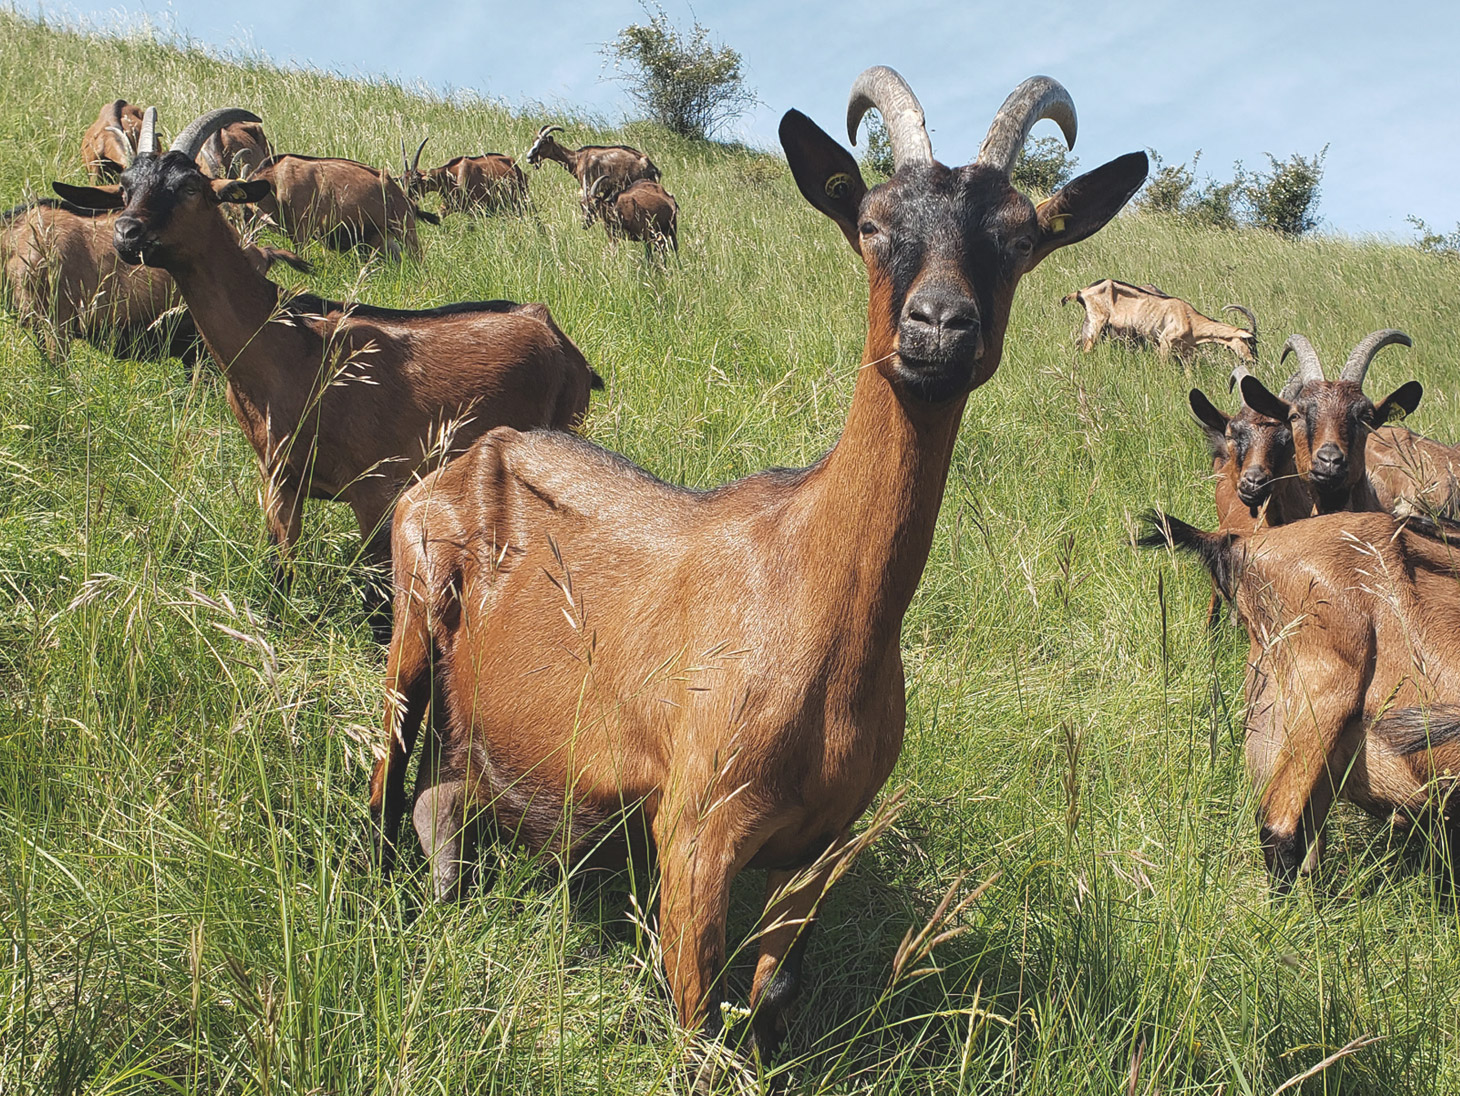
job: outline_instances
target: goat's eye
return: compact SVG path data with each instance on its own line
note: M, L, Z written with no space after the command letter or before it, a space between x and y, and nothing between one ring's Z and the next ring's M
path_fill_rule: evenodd
M869 236L876 235L879 231L878 226L869 220L861 223L859 227L860 234L864 236Z
M1027 257L1032 254L1034 247L1034 241L1031 236L1025 235L1017 238L1013 241L1012 248L1018 255Z

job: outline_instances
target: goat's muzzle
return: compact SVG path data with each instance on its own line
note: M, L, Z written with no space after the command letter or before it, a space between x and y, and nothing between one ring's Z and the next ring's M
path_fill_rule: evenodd
M944 368L959 363L972 364L981 351L981 323L976 303L967 295L944 286L929 286L915 291L906 300L899 321L899 356L909 368L930 367Z
M1313 455L1310 475L1313 485L1321 492L1329 491L1343 486L1346 480L1347 468L1347 458L1338 446L1330 442L1323 445Z
M138 265L146 262L147 256L155 241L151 239L145 223L136 217L122 216L117 219L114 229L113 245L119 257L129 265Z
M1242 503L1250 508L1255 509L1267 501L1273 490L1273 480L1265 471L1245 471L1240 477L1236 488L1238 496Z

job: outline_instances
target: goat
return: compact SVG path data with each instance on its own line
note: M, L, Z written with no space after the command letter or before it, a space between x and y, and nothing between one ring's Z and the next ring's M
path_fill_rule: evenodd
M271 191L268 179L209 180L193 161L205 140L223 124L259 119L233 107L206 113L187 126L164 156L139 155L116 186L85 188L53 183L61 197L88 208L120 209L113 233L114 248L125 262L159 268L172 275L204 341L227 380L228 401L260 462L264 514L283 561L298 539L304 498L341 499L353 509L371 560L389 561L388 519L402 486L496 426L571 428L586 412L590 388L603 384L543 305L504 301L468 302L418 312L341 303L306 294L286 297L248 262L220 209L223 203L257 203ZM149 108L144 134L151 134L155 108Z
M585 229L592 226L597 210L588 190L594 180L603 179L606 183L603 200L607 201L639 180L659 181L662 173L644 153L627 146L583 146L571 150L557 142L550 134L563 131L561 126L547 125L541 127L525 158L536 170L545 159L560 162L578 181L581 189L580 199Z
M846 117L851 137L868 109L882 113L894 152L894 176L869 191L853 156L796 109L783 116L779 134L801 194L834 222L866 265L870 289L866 343L844 432L833 450L807 470L771 470L704 493L668 485L611 452L567 435L497 430L403 495L393 526L395 620L386 673L385 751L370 784L382 863L388 867L405 801L405 767L427 708L432 712L412 812L439 899L461 893L477 817L532 850L553 849L570 863L609 832L649 832L659 855L660 931L669 985L683 1025L717 1027L730 881L746 866L768 867L767 900L751 999L753 1041L768 1056L782 1040L809 924L851 827L883 785L900 751L906 712L900 625L925 567L966 397L996 372L1017 282L1049 252L1095 233L1144 182L1147 156L1133 152L1080 177L1036 208L1010 184L1011 167L1036 119L1054 118L1072 143L1076 118L1067 92L1047 76L1027 80L1007 98L972 165L951 169L935 161L918 101L899 75L879 65L855 80Z
M1366 448L1373 431L1414 411L1423 393L1422 385L1410 380L1375 405L1361 388L1375 353L1389 344L1413 345L1407 335L1392 328L1373 332L1354 347L1337 381L1326 381L1320 359L1305 336L1294 334L1285 343L1281 361L1293 352L1300 365L1280 395L1275 396L1253 375L1242 377L1240 384L1244 401L1259 414L1291 424L1296 472L1312 497L1314 512L1389 510L1393 502L1392 493L1382 498L1379 492L1404 471L1398 462L1386 462L1387 474L1381 478L1367 475Z
M1108 332L1112 335L1155 344L1162 361L1174 353L1183 360L1191 358L1200 344L1216 343L1224 346L1246 362L1256 362L1257 324L1254 312L1242 305L1226 305L1223 310L1240 311L1249 321L1250 329L1246 330L1207 317L1185 301L1161 292L1153 286L1136 286L1111 279L1105 279L1065 295L1060 304L1077 301L1084 307L1085 317L1080 337L1081 351L1090 352L1098 339Z
M1336 795L1404 826L1436 807L1452 826L1456 817L1446 801L1460 765L1460 545L1446 538L1460 530L1373 513L1335 513L1253 533L1206 533L1152 510L1142 546L1172 546L1198 555L1248 628L1251 643L1246 680L1246 762L1259 799L1258 822L1265 861L1275 887L1286 891L1301 868L1317 863L1325 820Z
M11 304L23 325L30 329L52 357L61 353L72 338L110 336L134 354L151 352L154 333L161 329L160 350L180 357L193 358L197 333L171 277L165 271L127 265L120 260L112 244L116 213L86 209L51 198L19 206L0 215L0 263ZM291 251L248 244L243 249L251 265L260 275L281 261L307 272L309 265ZM178 316L169 329L165 324L170 313Z
M318 238L332 249L341 251L356 247L383 251L390 259L398 259L403 251L417 259L422 251L415 226L418 219L437 225L440 218L417 208L389 174L353 160L278 153L268 158L250 175L250 181L268 182L270 187L256 204L258 210L275 219L283 230L298 244Z
M522 211L527 205L527 177L511 157L500 153L488 153L478 156L459 156L438 167L424 171L419 170L419 161L426 139L417 148L413 161L407 158L405 146L402 141L403 172L400 185L412 202L418 202L426 193L435 192L442 196L441 214L481 212L486 213L505 210Z
M210 137L200 150L198 162L204 174L214 178L240 177L248 178L266 161L275 155L261 124L253 122L238 122L224 128Z
M606 232L611 236L618 236L645 243L646 256L652 254L653 250L671 248L677 253L677 219L679 210L675 198L658 183L641 179L611 198L604 197L598 192L605 178L601 177L589 187L588 198L604 222Z
M141 131L143 114L139 108L123 99L118 99L104 107L83 136L82 159L89 176L94 182L115 179L125 168L139 149L137 142ZM156 142L149 151L156 152L161 147Z

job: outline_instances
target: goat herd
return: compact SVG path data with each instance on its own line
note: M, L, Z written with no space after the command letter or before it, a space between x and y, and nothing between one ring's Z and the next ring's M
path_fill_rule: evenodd
M764 1056L782 1041L816 904L900 752L906 715L900 627L927 560L966 397L997 371L1017 282L1048 254L1099 231L1145 182L1147 156L1132 152L1081 176L1037 206L1011 185L1011 170L1035 121L1051 118L1074 143L1075 106L1057 81L1031 77L1007 97L972 164L950 168L934 160L919 101L897 72L874 66L854 81L847 118L849 138L872 108L886 121L896 170L869 190L852 155L798 110L787 111L778 131L799 191L839 228L867 268L869 295L863 363L839 443L811 468L767 471L705 493L672 486L572 432L600 380L543 305L490 300L411 312L281 294L265 270L293 253L243 245L223 208L244 203L268 210L291 235L413 249L416 195L438 189L446 210L523 202L527 179L508 157L459 158L428 172L407 161L401 182L358 164L357 181L337 182L346 162L273 155L253 114L217 109L186 125L165 153L156 139L156 114L114 103L87 135L87 161L120 171L119 183L54 187L67 204L32 207L91 218L124 263L170 279L227 383L228 401L259 458L265 519L283 557L297 538L305 497L340 499L352 506L371 557L394 568L382 746L369 791L380 865L391 868L399 824L409 805L437 897L457 896L469 880L475 844L491 835L576 860L611 835L652 841L661 874L659 923L669 986L686 1027L718 1026L730 882L746 866L769 869L751 1000L751 1037ZM1257 330L1228 327L1151 288L1104 281L1070 296L1086 307L1085 347L1105 330L1148 337L1166 353L1217 340L1236 351L1243 408L1229 418L1196 390L1190 404L1212 442L1221 530L1206 534L1155 512L1145 539L1197 552L1250 631L1248 759L1261 797L1262 841L1274 879L1286 883L1310 857L1335 794L1410 819L1437 802L1460 758L1459 590L1442 520L1455 496L1454 452L1385 423L1414 408L1421 390L1411 382L1375 406L1361 389L1370 358L1405 335L1383 330L1361 341L1334 382L1301 335L1287 340L1300 368L1276 396L1253 375ZM632 149L562 148L544 126L527 160L557 159L580 180L584 217L630 225L632 209L668 208L654 231L674 242L674 207L649 159ZM318 215L324 193L369 194L369 213ZM1388 513L1400 499L1431 513L1405 520ZM414 795L406 793L407 761L420 744Z

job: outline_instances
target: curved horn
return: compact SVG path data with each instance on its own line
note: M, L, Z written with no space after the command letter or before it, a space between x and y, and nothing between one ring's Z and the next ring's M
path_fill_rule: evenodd
M537 135L537 140L541 140L552 132L564 132L561 126L549 124L540 128Z
M1312 382L1322 383L1325 379L1320 359L1311 343L1302 334L1293 334L1285 341L1280 361L1285 361L1289 353L1297 354L1299 369L1290 378L1283 390L1283 398L1290 401L1305 384Z
M403 170L403 175L409 174L410 170L410 164L405 141L403 137L400 139Z
M1255 340L1257 335L1257 321L1254 312L1245 306L1238 304L1229 304L1223 307L1223 311L1236 311L1242 314L1247 320L1249 324L1249 329Z
M1233 369L1229 379L1229 392L1233 391L1241 382L1246 377L1251 375L1245 363L1240 363Z
M120 128L116 126L107 126L106 131L117 135L121 143L122 155L122 165L124 169L130 167L135 158L135 151L132 145L130 137Z
M208 168L213 177L219 179L228 178L230 173L223 165L221 157L221 142L217 140L216 132L203 144L199 154Z
M411 170L414 171L418 168L420 158L425 145L429 139L429 135L423 139L418 148L411 163Z
M932 160L932 150L922 109L912 90L897 72L887 66L873 66L863 71L855 80L850 93L847 116L849 138L855 146L858 126L869 109L876 109L882 117L892 147L895 172L910 163L926 163Z
M136 154L141 155L154 155L156 150L156 135L157 107L151 106L144 111L142 126L136 144ZM190 152L190 157L196 154Z
M1412 340L1407 334L1396 329L1383 329L1372 333L1357 344L1349 356L1340 375L1339 380L1352 381L1362 386L1368 368L1375 354L1383 347L1397 343L1406 347L1412 347Z
M1073 148L1076 139L1077 121L1073 100L1061 84L1048 76L1036 76L1025 80L1007 98L994 119L980 148L976 162L998 169L1009 176L1034 124L1043 119L1053 120L1060 126L1068 147Z
M190 159L195 159L203 144L212 134L233 123L242 121L261 122L261 118L252 112L239 108L220 108L206 113L196 118L174 139L169 151L181 151ZM144 137L150 132L144 124Z

